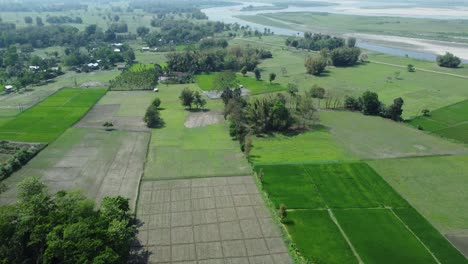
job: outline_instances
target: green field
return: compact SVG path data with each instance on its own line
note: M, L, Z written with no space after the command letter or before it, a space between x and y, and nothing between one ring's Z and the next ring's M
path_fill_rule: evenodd
M410 121L410 125L416 127L420 127L424 130L429 131L442 136L449 138L455 139L463 142L468 144L468 100L462 102L436 110L431 112L429 116L421 116L414 119Z
M184 109L180 104L178 97L183 88L188 86L194 90L200 89L195 85L171 85L167 86L162 86L158 95L162 102L161 115L165 122L165 126L160 129L156 129L152 130L152 137L145 172L144 179L169 179L191 177L226 176L246 175L251 172L250 167L241 152L238 143L229 137L227 124L224 122L206 126L190 128L185 127L184 123L190 112ZM220 101L213 101L209 100L206 108L211 111L221 113L222 106Z
M254 95L282 91L286 90L286 88L278 83L274 82L270 83L264 80L257 81L254 77L252 73L248 73L245 77L239 74L237 76L237 80L239 83L239 85L243 85L245 89L247 89ZM216 77L216 73L209 74L197 75L196 78L197 83L201 89L205 91L209 91L214 90L214 82ZM267 76L263 76L263 80L269 77ZM262 74L267 74L266 72Z
M364 263L437 263L430 253L443 263L467 263L463 256L426 220L420 215L385 181L367 164L360 163L291 164L271 165L266 164L254 166L258 173L261 169L264 174L262 186L277 209L280 204L285 204L290 211L284 225L303 256L309 260L327 263L351 263L356 261L347 243L334 223L335 219ZM421 187L427 190L426 185ZM334 255L328 254L334 251Z
M365 116L360 113L333 111L319 111L321 126L308 132L296 135L287 135L277 134L270 136L254 138L253 148L250 154L250 160L255 163L286 163L332 161L346 161L364 159L375 159L401 157L467 153L468 149L462 145L453 143L438 137L417 130L402 124L378 117Z
M310 88L315 84L324 87L331 96L342 101L346 95L353 96L359 96L367 89L378 93L379 97L386 105L390 105L395 98L402 97L405 103L403 107L403 118L409 119L420 115L421 110L426 108L435 109L447 106L465 100L468 96L468 91L465 87L466 79L452 76L420 71L412 73L407 72L405 63L402 68L393 66L374 63L361 64L353 67L341 68L329 67L326 73L320 77L316 77L306 74L304 60L309 56L316 56L316 53L299 50L287 49L284 45L284 38L278 37L263 37L261 41L254 39L234 39L231 44L245 45L249 44L253 47L266 48L272 51L274 58L263 61L259 66L265 73L274 72L278 74L276 82L286 87L290 83L296 83L302 91ZM281 68L287 69L287 74L283 77ZM400 72L398 79L394 78L396 72ZM454 74L459 73L454 70Z
M399 159L377 160L368 162L384 179L404 197L425 217L436 227L443 232L461 232L466 229L466 223L468 223L468 194L466 191L468 188L468 156L447 156L445 157L437 157L415 158Z
M262 168L265 174L264 185L265 190L270 194L272 200L278 208L280 204L284 204L290 208L300 209L311 208L364 208L393 207L406 207L407 203L377 174L366 163L329 163L331 164L265 165L256 166L257 170Z
M7 122L0 126L0 139L7 140L29 142L49 142L53 140L82 117L106 92L106 89L87 89L72 88L68 89L63 89L54 94L35 106L29 109Z
M335 33L333 34L348 33L359 33L413 37L417 34L418 38L431 39L467 43L466 36L467 38L466 28L468 24L467 20L454 19L443 20L439 19L415 18L372 16L348 15L326 13L310 12L280 12L278 13L263 14L252 16L239 16L241 19L260 24L296 30L300 29L314 32Z
M437 263L431 255L409 230L404 226L406 225L397 219L391 211L386 209L380 210L354 209L356 210L335 210L334 213L337 219L361 257L364 263L386 263L390 264L399 263L416 263L420 264Z
M330 218L327 211L303 210L293 211L288 213L288 222L286 226L288 232L296 244L302 255L315 263L358 263L350 248L337 227Z

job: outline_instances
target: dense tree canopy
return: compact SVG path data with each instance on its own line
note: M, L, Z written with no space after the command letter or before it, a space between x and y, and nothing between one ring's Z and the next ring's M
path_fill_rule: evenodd
M303 38L290 37L285 41L285 45L293 47L317 51L324 49L332 50L341 47L345 46L345 41L343 38L333 37L329 35L321 34L313 34L309 32L306 32Z
M49 195L45 185L36 178L27 178L18 185L18 200L14 205L0 207L0 258L3 263L126 263L136 231L130 212L129 200L121 197L107 197L103 199L100 209L95 212L93 202L87 199L80 193L76 191L60 191L54 196Z
M447 52L443 55L441 55L437 56L437 64L442 67L453 68L457 68L461 63L461 62L460 58L457 57L451 53Z

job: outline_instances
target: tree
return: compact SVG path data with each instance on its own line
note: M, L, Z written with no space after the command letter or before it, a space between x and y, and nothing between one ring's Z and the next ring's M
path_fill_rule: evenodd
M361 97L362 105L362 110L365 115L379 115L381 111L381 107L382 105L378 98L378 97L377 93L368 91L365 91Z
M402 98L400 97L395 99L394 98L393 104L386 109L385 117L388 118L389 118L395 121L399 121L401 120L401 116L403 112L403 109L402 109L404 102Z
M141 26L137 28L137 35L140 37L145 37L150 31L150 29L144 26Z
M112 127L114 126L112 122L108 121L107 121L103 123L103 125L107 131L111 130L111 126Z
M194 98L193 102L197 108L203 108L206 104L207 102L206 101L198 91L197 90L194 94Z
M326 93L325 89L315 84L314 84L312 88L309 90L308 95L309 95L313 98L316 98L321 99L325 98L325 93Z
M356 42L357 42L356 38L353 37L349 37L347 40L347 46L351 48L352 48L356 46Z
M33 22L33 18L29 16L25 16L27 17L24 17L24 20L26 24L32 24Z
M238 83L236 74L234 72L230 71L225 71L217 74L213 82L214 87L213 88L214 90L223 91L226 89L233 89L238 87Z
M312 74L317 76L321 74L325 69L327 65L327 61L324 57L320 56L321 57L310 57L306 60L305 64L306 70L307 68L307 73Z
M359 48L355 47L352 48L348 47L340 47L342 48L337 48L331 51L330 56L331 59L334 66L341 67L351 66L355 65L358 61L361 51Z
M281 222L284 222L287 217L288 213L287 212L287 208L285 204L281 204L279 209L278 214L279 217Z
M276 78L276 74L274 73L270 73L269 76L269 81L271 85L272 81L274 81Z
M181 93L179 97L180 100L182 105L187 108L191 109L194 102L194 92L187 88L184 88L184 89Z
M291 83L289 83L287 87L288 90L287 90L290 95L292 96L296 96L299 91L298 88L297 84Z
M150 105L147 109L146 114L145 112L144 120L147 125L147 127L152 128L159 128L163 126L165 124L160 116L159 110L153 105Z
M161 100L157 97L153 100L152 105L158 109L159 108L161 104Z
M360 100L355 98L356 97L348 96L345 98L344 107L346 109L352 111L361 111L362 109L362 105Z
M255 68L254 71L255 77L257 81L260 81L261 79L261 72L259 68Z
M416 70L414 66L415 65L409 64L408 63L407 68L408 72L415 72Z
M452 54L453 53L446 52L445 55L438 55L436 60L438 65L441 67L453 68L457 68L461 63L461 62L460 58L457 57Z
M430 116L430 110L428 109L424 109L420 112L424 115L422 116Z
M36 24L39 28L40 27L44 26L44 24L41 17L36 17Z
M247 67L245 65L243 68L242 66L241 73L244 77L245 77L248 71Z

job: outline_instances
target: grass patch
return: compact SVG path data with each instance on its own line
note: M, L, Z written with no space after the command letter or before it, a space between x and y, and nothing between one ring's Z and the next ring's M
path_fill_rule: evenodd
M331 133L337 142L350 153L359 158L364 159L372 159L393 158L400 157L466 153L468 149L462 145L453 143L438 137L433 136L396 122L378 117L366 116L361 113L326 111L320 112L321 123L325 126L330 128Z
M0 126L0 139L5 140L28 142L49 142L55 139L69 127L77 121L106 93L106 89L85 89L71 88L69 89L63 89L54 94L32 108L27 110L16 117Z
M353 210L334 210L333 212L341 226L351 241L364 263L376 263L383 264L406 263L421 264L436 263L431 255L403 224L394 216L390 210L384 209L375 210L363 209L357 209Z
M145 113L147 108L151 103L158 95L157 93L150 91L110 91L96 104L101 105L119 105L119 108L117 112L117 116L126 117L143 117ZM161 103L164 104L164 101Z
M415 127L422 127L424 130L429 131L442 136L458 140L468 144L468 114L468 99L459 103L439 109L431 112L430 116L421 116L411 120L409 124Z
M342 208L369 208L390 206L391 207L405 207L409 205L371 168L366 163L334 163L332 164L314 164L264 165L256 166L257 171L263 168L264 176L264 187L277 208L281 204L285 204L288 208L299 209Z
M284 37L275 36L271 37L265 36L260 40L252 38L231 40L230 45L249 45L255 48L265 48L271 50L273 58L262 62L259 67L265 73L274 72L278 75L275 81L285 87L290 83L297 83L300 90L308 90L315 84L321 86L334 96L343 100L346 95L360 96L367 89L378 93L380 98L386 105L390 105L395 98L401 97L405 100L403 118L408 119L418 116L423 108L435 109L443 107L468 99L468 91L465 87L466 80L461 78L433 73L418 71L414 73L410 73L404 68L373 63L362 64L354 67L337 68L329 67L326 73L319 77L306 74L303 60L309 56L316 56L316 53L299 50L289 49L284 46ZM395 72L400 72L399 79L394 78ZM287 70L286 74L282 75L282 68ZM401 66L406 67L406 63ZM390 76L392 80L388 80Z
M302 210L300 211L292 211L288 213L286 229L294 241L304 257L316 263L334 263L338 264L345 263L358 263L347 243L336 226L330 218L327 211Z
M251 161L255 163L271 163L304 162L330 160L334 161L343 160L351 160L354 158L345 149L341 147L331 134L324 129L318 129L309 132L293 136L288 136L280 134L277 134L263 138L254 138L253 144L253 148L250 154Z
M253 95L267 93L282 91L286 90L286 88L280 84L274 82L270 83L266 81L262 80L258 81L255 79L251 73L245 76L238 74L237 79L240 85L243 85L245 89L248 89ZM197 83L201 89L205 91L209 91L214 90L214 83L217 73L213 73L211 74L207 74L197 75L196 78Z
M181 106L178 97L183 88L189 86L192 90L200 89L195 85L169 85L161 88L158 97L163 101L162 106L161 115L165 122L165 127L152 130L152 137L150 145L150 150L148 154L148 160L145 169L145 179L166 179L215 176L237 176L246 175L251 173L250 167L240 149L237 141L232 140L229 136L227 124L221 123L202 127L190 128L186 128L184 125L185 120L190 113ZM220 111L222 107L222 101L209 100L206 107L212 111Z
M468 222L468 193L466 192L468 184L468 156L446 156L444 157L436 157L414 158L381 160L369 161L368 164L373 168L394 188L420 212L425 217L442 232L457 232L465 230Z
M440 232L435 229L432 225L413 208L404 208L400 209L393 209L400 219L402 219L405 223L422 241L441 262L449 264L468 263L468 260L457 250L448 242L446 238L442 236Z

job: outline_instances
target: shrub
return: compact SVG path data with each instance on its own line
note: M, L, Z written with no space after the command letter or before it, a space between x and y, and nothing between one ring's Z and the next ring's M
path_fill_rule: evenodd
M324 72L325 69L327 65L327 60L322 56L318 57L310 57L306 60L305 64L306 70L307 68L307 73L318 76L319 75Z
M159 108L161 104L161 100L157 97L153 100L152 104L154 107Z
M352 66L356 64L359 58L361 51L359 48L353 47L354 48L348 47L343 47L332 50L330 53L330 57L333 63L333 65L339 67Z
M438 65L441 67L453 68L457 68L461 63L461 62L460 58L457 57L452 54L453 53L446 52L445 55L439 55L436 60Z
M164 122L162 118L161 119L159 111L154 105L150 105L147 109L144 119L144 120L149 128L159 128L163 126L164 126Z
M280 218L281 222L285 222L284 221L287 217L287 209L286 205L282 204L281 204L279 209L278 214Z

